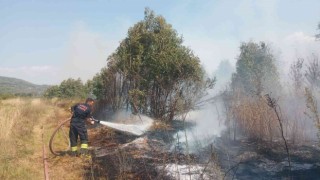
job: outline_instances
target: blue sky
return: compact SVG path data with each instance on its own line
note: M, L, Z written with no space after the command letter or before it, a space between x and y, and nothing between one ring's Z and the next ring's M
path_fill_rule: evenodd
M214 72L221 60L228 59L234 65L239 52L240 43L251 40L268 42L272 46L284 75L292 61L299 57L307 58L313 53L320 55L320 42L314 41L314 36L317 32L317 25L320 21L320 0L229 0L195 1L187 0L183 1L161 0L156 1L148 0L129 0L123 1L117 0L89 0L66 1L60 0L54 1L0 0L0 76L6 76L20 78L38 84L57 84L69 77L75 78L79 77L85 81L93 77L106 63L107 56L115 50L121 40L125 38L128 28L144 18L144 7L149 7L157 14L164 16L177 32L184 37L184 44L192 49L200 58L203 65L210 75Z

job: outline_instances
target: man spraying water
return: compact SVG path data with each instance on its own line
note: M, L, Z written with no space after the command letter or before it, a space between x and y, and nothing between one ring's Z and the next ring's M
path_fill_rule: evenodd
M75 105L70 108L73 113L70 124L70 129L69 134L71 146L71 155L75 156L78 152L77 144L79 136L81 143L80 154L88 154L88 135L86 125L86 121L89 121L92 125L96 122L113 129L125 132L139 136L145 133L151 126L153 122L151 118L144 116L140 116L135 115L132 119L140 118L139 119L138 123L132 124L121 124L109 122L101 121L95 119L91 117L92 109L95 101L91 98L87 98L85 103L80 103Z
M95 121L91 117L92 109L94 104L94 100L91 98L87 98L85 102L86 103L79 103L71 107L72 114L72 118L71 118L69 135L70 139L71 147L71 155L76 156L78 152L77 148L77 144L78 138L79 136L81 143L80 154L87 154L88 152L88 137L86 125L86 121L89 121L93 125Z
M116 114L123 111L114 112L113 117L109 118L109 121L103 120L102 121L94 119L91 115L95 101L91 98L87 98L85 103L78 103L71 107L72 117L61 122L55 130L50 138L49 147L51 153L57 156L65 155L67 148L67 152L70 152L70 155L74 156L78 155L78 140L80 137L81 146L80 150L80 154L88 154L88 134L86 124L86 122L90 122L92 124L97 123L112 129L137 136L141 136L146 133L150 129L153 124L154 120L147 116L141 115L138 113L128 115L128 112L125 112L125 117L120 117ZM70 123L70 127L66 126L65 127L66 123ZM65 131L69 131L69 138Z

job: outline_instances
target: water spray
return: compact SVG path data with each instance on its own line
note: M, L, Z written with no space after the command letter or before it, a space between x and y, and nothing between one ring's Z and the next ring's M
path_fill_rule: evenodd
M134 135L139 136L143 135L151 126L153 122L154 121L150 118L146 116L142 116L138 115L133 117L137 117L140 119L140 123L134 124L127 124L115 123L104 121L99 120L92 118L94 122L96 122L100 124L116 130L129 133Z
M141 115L134 115L131 119L137 118L141 119L134 124L127 124L115 123L94 119L96 118L91 118L93 122L106 126L115 130L120 131L127 133L132 134L136 136L140 136L147 132L152 125L153 124L153 120L149 117ZM62 121L54 131L50 139L49 146L51 153L57 156L59 156L63 155L69 150L70 146L70 142L68 134L69 130L69 128L67 124L69 124L71 119L67 119L63 121Z

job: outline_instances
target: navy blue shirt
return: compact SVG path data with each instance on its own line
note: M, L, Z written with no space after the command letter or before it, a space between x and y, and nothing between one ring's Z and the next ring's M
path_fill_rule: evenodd
M91 109L89 105L84 103L80 103L78 104L77 104L71 107L71 111L73 112L72 119L71 123L72 122L83 122L83 124L86 118L90 118L91 116Z

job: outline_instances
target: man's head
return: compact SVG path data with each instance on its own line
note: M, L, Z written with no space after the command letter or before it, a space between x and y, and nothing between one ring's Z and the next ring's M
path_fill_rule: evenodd
M87 98L85 103L91 106L91 108L94 104L94 99L90 98Z

